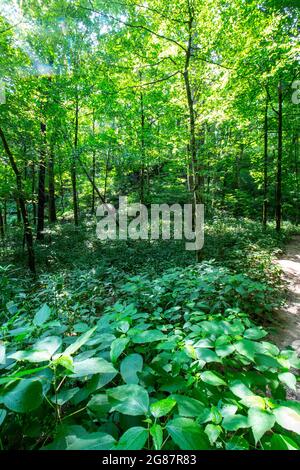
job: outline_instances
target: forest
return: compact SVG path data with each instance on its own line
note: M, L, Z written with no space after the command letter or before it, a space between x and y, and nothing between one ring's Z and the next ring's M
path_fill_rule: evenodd
M68 450L124 451L209 451L300 451L300 0L0 0L0 450ZM158 215L156 233L153 218L156 210ZM121 207L125 200L125 222Z

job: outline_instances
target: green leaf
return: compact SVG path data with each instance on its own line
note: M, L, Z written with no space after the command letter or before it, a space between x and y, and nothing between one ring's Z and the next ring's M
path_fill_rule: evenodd
M47 304L45 303L37 312L34 317L33 321L34 325L39 326L40 326L48 320L50 316L51 312L51 310Z
M200 376L201 380L206 383L213 386L223 386L227 383L213 372L211 371L207 371L200 374Z
M255 354L257 351L257 343L254 342L249 340L242 340L234 344L234 346L237 352L242 355L245 356L253 361L254 359Z
M253 396L254 394L244 383L238 380L231 383L230 383L229 387L233 394L238 397L243 399L244 398L249 396Z
M81 361L77 361L79 362L74 361L73 366L73 372L72 377L81 377L89 375L98 374L112 373L116 372L116 371L112 364L102 358L91 358Z
M222 425L225 430L230 431L236 431L243 428L247 428L250 426L248 421L248 417L246 417L242 415L235 415L231 416L226 416L223 420Z
M198 359L205 362L206 363L216 362L220 362L220 359L215 352L209 349L203 348L195 348L196 354L197 359Z
M197 400L193 398L185 396L179 395L172 395L171 397L176 400L178 408L179 415L185 417L197 417L200 422L206 422L209 418L211 413L209 408L206 408L204 404Z
M224 345L217 346L215 350L217 355L222 358L224 358L228 356L234 352L235 351L235 347L231 344L222 344Z
M111 345L110 355L112 362L115 362L119 357L125 349L130 340L127 338L116 338L111 344Z
M7 414L7 411L4 409L0 409L0 427L4 421Z
M152 342L159 341L165 338L165 336L161 331L157 330L145 330L147 331L143 331L136 334L131 338L133 342L139 344L148 343Z
M253 408L264 409L265 407L265 400L261 397L256 395L252 395L250 396L245 396L241 401L242 404L249 408Z
M148 432L146 428L140 427L132 427L126 431L121 437L118 443L115 448L117 450L139 450L143 449L148 437Z
M275 418L272 414L267 411L255 408L253 408L248 411L249 424L252 430L256 445L263 435L273 427L275 423Z
M222 428L218 425L213 424L209 424L205 427L205 431L204 431L208 437L211 444L212 445L216 442L222 431Z
M273 434L273 435L270 442L271 444L270 450L300 450L300 446L289 437L284 435L277 434Z
M149 403L149 399L148 392L142 387L138 385L134 384L124 385L110 389L107 392L109 400L112 405L111 411L118 411L121 413L129 415L134 416L144 415L148 413Z
M4 343L3 344L0 340L0 364L5 364L6 360L6 349Z
M88 401L87 407L96 417L100 419L107 415L111 407L111 404L109 403L108 396L104 393L93 396L89 402Z
M56 336L49 336L47 337L42 339L36 342L31 348L35 351L47 351L50 357L58 350L62 343L62 339L60 337Z
M74 388L68 390L64 390L60 392L55 396L55 394L51 399L52 403L54 403L60 406L64 405L66 403L72 399L76 394L79 390L78 386Z
M258 340L264 337L268 334L266 331L261 328L257 327L253 327L246 330L243 335L246 339L254 340Z
M172 439L175 444L182 450L206 450L210 448L209 444L208 439L202 428L194 420L187 418L176 418L168 422L166 428Z
M287 372L286 373L282 373L278 375L279 380L291 389L295 391L296 391L296 388L297 380L294 374Z
M64 355L72 355L86 343L95 331L97 328L98 327L93 327L78 338L69 346L66 349L63 354Z
M248 450L249 448L249 444L246 440L246 439L241 436L234 436L226 443L226 447L225 445L226 450L236 451L239 450Z
M151 403L150 410L151 414L156 418L158 418L167 415L172 409L176 404L176 402L173 398L169 397L165 399L163 399L152 404Z
M94 432L81 437L73 436L67 436L67 450L110 450L114 447L115 439L110 435L105 433L99 432Z
M26 413L31 411L39 407L43 400L42 389L42 385L39 380L27 379L23 379L19 381L18 380L17 384L9 388L9 390L4 392L3 398L3 402L6 407L11 410L18 413Z
M277 423L282 427L287 430L292 431L298 434L300 434L300 414L295 411L294 409L284 406L280 406L280 407L274 409L273 412L275 416L276 420Z
M120 372L123 379L127 384L138 384L139 380L137 373L142 371L143 367L143 357L139 354L134 354L136 353L132 354L131 354L123 359L120 365Z
M157 424L154 424L150 429L150 433L153 439L153 442L155 450L161 450L161 449L163 442L163 431L161 426Z

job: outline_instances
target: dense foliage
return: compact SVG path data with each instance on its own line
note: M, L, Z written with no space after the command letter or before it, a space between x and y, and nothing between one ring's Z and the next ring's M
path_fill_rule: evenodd
M222 450L300 450L299 358L291 346L280 350L268 336L278 330L277 309L284 304L284 289L280 270L274 261L292 234L300 233L299 148L299 2L295 0L152 0L148 3L135 0L0 0L0 449L9 449ZM197 222L196 204L205 204L205 245L196 254L185 250L185 241L141 240L100 241L96 236L96 211L98 203L118 204L119 195L134 203L193 204L193 222Z

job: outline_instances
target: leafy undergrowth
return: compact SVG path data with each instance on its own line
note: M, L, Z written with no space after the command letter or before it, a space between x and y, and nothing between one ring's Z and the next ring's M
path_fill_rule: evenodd
M63 274L41 276L38 284L24 290L17 281L4 276L2 298L7 304L1 313L5 319L1 329L0 364L0 400L1 446L6 449L219 449L300 449L300 403L286 400L287 388L295 390L300 360L292 349L281 351L266 340L267 332L255 323L257 317L274 308L276 299L271 288L242 274L236 274L211 262L198 265L168 269L160 276L141 275L133 276L111 267L88 270L73 270L65 280ZM15 293L13 299L7 294L13 289Z

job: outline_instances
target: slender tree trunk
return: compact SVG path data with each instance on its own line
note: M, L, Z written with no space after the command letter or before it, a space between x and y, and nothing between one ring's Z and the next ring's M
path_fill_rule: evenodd
M4 219L2 210L2 206L0 206L0 236L3 240L5 236L4 227Z
M264 197L263 204L263 224L264 228L266 228L268 219L268 162L268 108L268 98L267 96L265 109L264 124L264 192L263 199Z
M193 211L194 226L196 219L196 210L197 204L204 204L204 199L203 189L204 187L204 181L202 168L198 161L197 155L196 136L196 128L194 102L190 79L190 64L192 53L193 22L194 21L191 9L189 7L189 36L185 62L184 78L186 94L189 112L189 130L190 138L189 147L191 163L192 173ZM201 252L197 251L197 258L200 262L201 256Z
M56 212L55 195L55 189L54 168L54 155L53 146L51 146L49 155L48 166L48 182L49 202L48 206L49 214L49 222L54 224L57 220Z
M27 213L25 199L23 192L21 174L17 166L13 155L9 147L4 134L0 127L0 137L2 141L5 151L9 159L11 167L14 172L16 179L16 184L18 192L18 196L22 218L23 219L25 238L28 254L28 260L29 268L31 272L36 273L35 262L35 255L33 245L33 237L32 232Z
M37 215L36 200L35 185L36 175L35 164L33 161L32 166L32 183L31 187L32 201L33 222L34 225L36 225L37 219Z
M45 185L46 163L46 125L41 122L41 146L39 168L38 191L38 198L37 221L37 240L43 241L44 237L44 224L45 202Z
M20 224L22 220L22 217L20 207L19 199L17 197L16 199L16 205L17 219L17 223Z
M75 118L74 141L74 149L72 158L71 171L72 190L73 198L73 205L74 223L76 228L79 223L79 216L78 214L79 210L78 205L77 182L77 176L76 163L78 148L78 141L79 119L79 104L78 93L76 89L75 106Z
M108 179L109 168L110 160L110 152L108 149L106 159L105 171L104 186L104 193L103 198L104 196L104 202L106 202L107 187Z
M142 162L140 173L140 203L144 205L145 197L145 117L144 100L144 96L142 92L140 94L140 102L141 124L141 156Z
M282 167L283 145L283 98L282 81L280 81L278 88L278 147L277 164L276 187L275 213L276 225L276 231L280 232L281 228L282 214Z
M96 154L94 146L95 130L95 121L94 110L93 113L93 121L92 126L93 142L92 161L92 182L93 180L92 189L92 198L91 213L94 214L95 212L95 194L96 196L95 189L96 167Z

